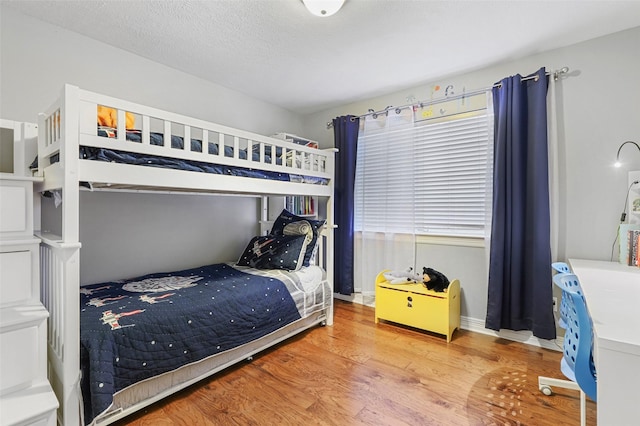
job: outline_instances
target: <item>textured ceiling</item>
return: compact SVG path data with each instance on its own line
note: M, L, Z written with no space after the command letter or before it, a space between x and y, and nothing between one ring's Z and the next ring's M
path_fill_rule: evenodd
M3 4L34 17L282 107L305 114L419 85L451 74L464 72L568 45L640 25L640 1L565 1L561 0L529 1L348 0L338 14L325 18L315 17L306 12L301 0L211 0L207 1L111 0L67 1L2 0Z

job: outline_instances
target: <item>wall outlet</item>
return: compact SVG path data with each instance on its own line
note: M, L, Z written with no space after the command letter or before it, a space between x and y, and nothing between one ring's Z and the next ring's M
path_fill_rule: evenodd
M553 297L553 312L558 312L558 302L557 297Z

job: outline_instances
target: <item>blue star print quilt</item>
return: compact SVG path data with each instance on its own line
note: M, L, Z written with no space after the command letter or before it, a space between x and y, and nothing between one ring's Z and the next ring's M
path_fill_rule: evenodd
M87 423L111 405L113 394L135 383L230 349L266 335L300 318L300 312L285 283L275 278L246 273L227 264L217 264L171 273L152 274L129 280L84 286L80 288L82 390L85 408L85 419Z

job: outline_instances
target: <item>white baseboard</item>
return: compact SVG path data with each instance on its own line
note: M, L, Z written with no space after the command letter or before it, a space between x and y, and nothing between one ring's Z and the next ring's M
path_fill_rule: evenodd
M558 337L553 340L540 339L532 335L531 331L523 331L501 330L498 332L485 328L485 321L483 320L469 317L461 316L461 329L501 338L548 349L562 351L563 345L563 337ZM345 295L334 293L334 298L355 303L363 304L371 307L375 307L375 295L364 295L360 293L355 293L351 295Z
M501 330L498 332L485 328L485 321L479 319L461 316L461 328L470 331L506 339L552 350L562 351L563 345L563 337L558 337L553 340L540 339L532 335L532 332L528 331L523 331Z
M345 295L334 293L334 298L337 299L354 303L362 304L371 307L375 307L375 294L367 295L369 294L356 293L349 295Z

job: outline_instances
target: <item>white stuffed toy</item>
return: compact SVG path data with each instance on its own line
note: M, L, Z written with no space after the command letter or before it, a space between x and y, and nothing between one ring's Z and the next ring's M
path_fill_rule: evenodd
M391 284L408 284L415 283L423 281L423 274L415 274L412 267L410 267L406 270L402 271L390 271L383 273L384 278Z

